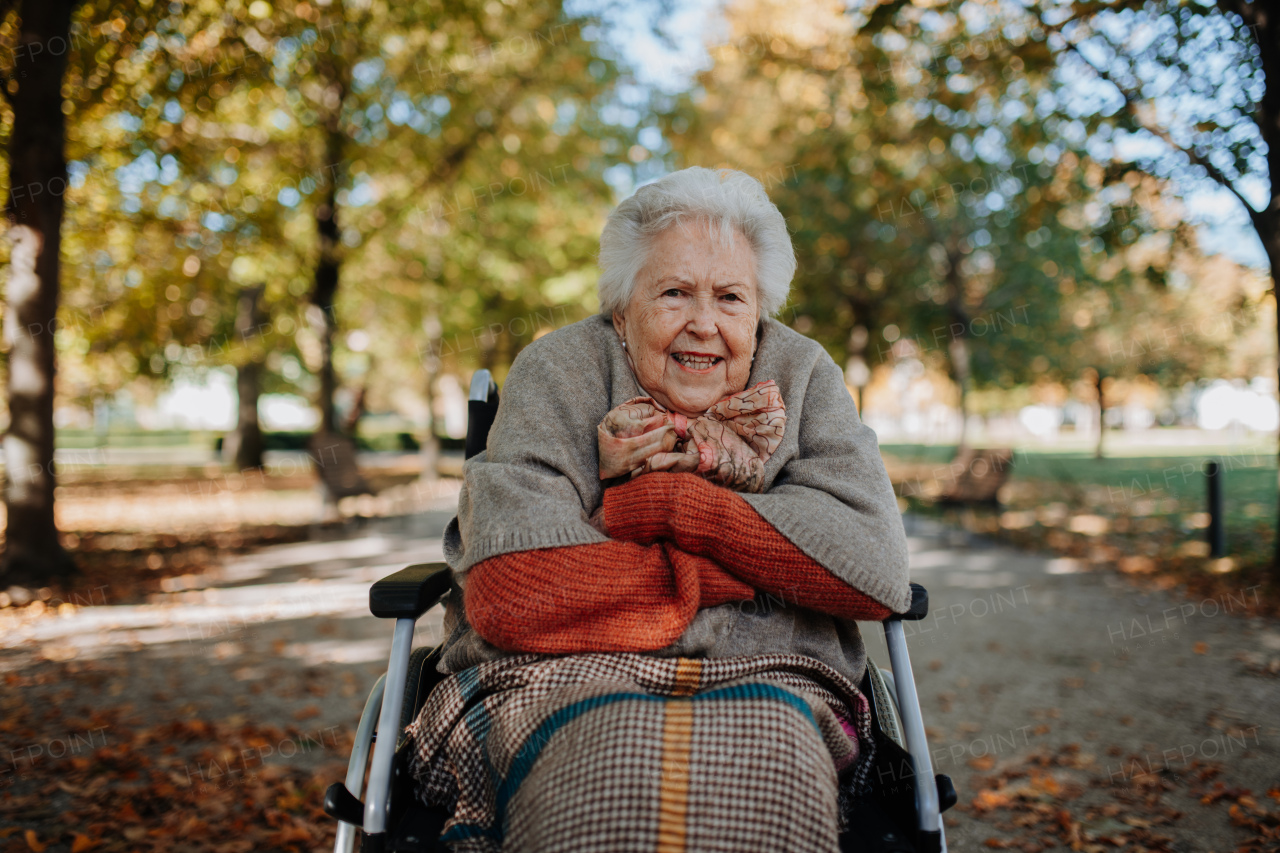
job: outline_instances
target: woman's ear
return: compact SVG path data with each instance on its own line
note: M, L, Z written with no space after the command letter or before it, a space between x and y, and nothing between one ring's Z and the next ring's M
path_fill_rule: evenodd
M621 340L625 341L625 320L624 315L620 312L615 311L612 315L612 322L616 332Z

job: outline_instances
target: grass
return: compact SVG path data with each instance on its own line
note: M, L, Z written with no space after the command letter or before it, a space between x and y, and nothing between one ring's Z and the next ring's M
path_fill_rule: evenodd
M1278 500L1276 456L1257 449L1236 449L1225 452L1198 452L1190 447L1187 453L1156 456L1121 456L1098 459L1089 453L1034 450L1017 450L1009 490L1002 498L1012 498L1025 491L1053 502L1064 502L1070 510L1087 511L1109 516L1125 515L1161 518L1181 527L1185 516L1207 512L1207 479L1203 469L1210 458L1218 461L1223 472L1224 504L1228 537L1254 537L1259 519L1271 524L1276 517ZM955 445L886 445L881 448L885 455L912 467L932 466L940 472L956 453ZM1194 517L1190 522L1194 526L1204 519ZM1034 486L1029 491L1019 486Z
M948 464L955 454L955 446L894 444L881 446L890 475L906 506L1026 547L1053 550L1095 567L1110 566L1128 574L1149 575L1169 585L1182 582L1198 593L1257 581L1270 589L1268 609L1280 609L1280 591L1267 575L1274 547L1278 501L1276 455L1262 448L1190 447L1148 455L1134 453L1098 459L1086 451L1036 449L1016 451L1010 479L1000 490L998 507L951 509L939 508L931 498L952 475ZM1211 458L1222 465L1227 556L1225 560L1210 557L1207 535L1209 520L1205 464Z

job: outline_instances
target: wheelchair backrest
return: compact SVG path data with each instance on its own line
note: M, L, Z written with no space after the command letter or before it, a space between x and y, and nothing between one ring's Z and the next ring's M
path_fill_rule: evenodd
M489 432L495 419L499 404L499 396L497 387L489 370L481 368L474 373L471 381L468 405L468 422L464 455L467 460L485 449Z

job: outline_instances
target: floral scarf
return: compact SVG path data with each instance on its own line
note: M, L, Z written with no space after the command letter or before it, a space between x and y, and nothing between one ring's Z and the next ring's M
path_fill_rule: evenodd
M695 419L669 411L650 397L635 397L610 411L598 427L599 463L601 480L656 471L691 472L739 492L762 492L764 465L781 443L787 417L780 390L773 380L769 380L725 397Z

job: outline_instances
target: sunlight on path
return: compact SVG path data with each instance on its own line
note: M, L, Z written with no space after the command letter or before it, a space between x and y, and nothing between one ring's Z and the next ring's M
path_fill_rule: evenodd
M147 604L82 607L63 603L56 612L36 613L30 608L0 610L0 671L18 670L40 660L92 659L173 643L180 654L189 654L193 643L219 659L235 653L244 640L253 638L255 626L318 617L367 618L376 625L368 610L370 584L412 563L443 560L442 543L437 537L416 537L379 532L343 541L297 543L272 547L232 559L208 574L167 579L168 591L150 596ZM384 658L389 645L390 625L386 625L386 639L363 641L304 640L275 645L275 653L310 665L327 662L357 662ZM438 635L439 608L425 616L421 628Z

